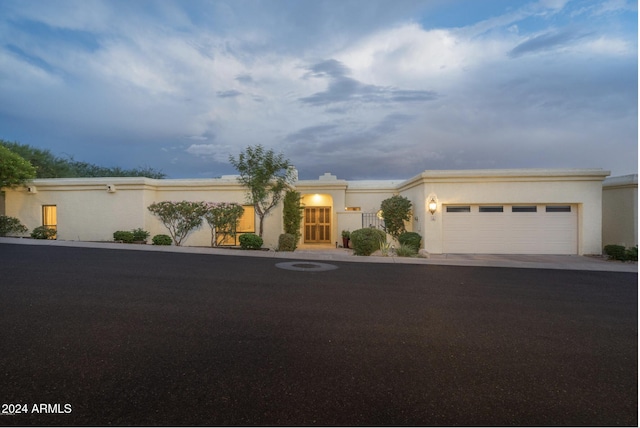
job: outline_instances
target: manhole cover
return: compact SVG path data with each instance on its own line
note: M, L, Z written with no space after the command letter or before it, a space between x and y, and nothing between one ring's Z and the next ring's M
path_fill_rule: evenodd
M300 271L315 272L326 271L337 269L337 266L331 264L310 262L284 262L280 263L276 263L276 267L283 269L289 270Z

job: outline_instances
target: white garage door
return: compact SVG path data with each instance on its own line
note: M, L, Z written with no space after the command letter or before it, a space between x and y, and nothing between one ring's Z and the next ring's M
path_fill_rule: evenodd
M443 249L445 253L506 254L577 254L577 207L573 205L444 205L443 210Z

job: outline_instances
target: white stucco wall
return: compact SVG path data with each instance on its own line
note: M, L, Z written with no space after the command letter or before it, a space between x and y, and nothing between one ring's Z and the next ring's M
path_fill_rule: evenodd
M327 173L316 180L297 181L295 189L305 197L303 202L311 206L329 206L333 207L331 243L340 242L342 229L355 230L361 226L361 213L378 211L382 201L396 194L407 197L413 204L413 218L407 228L423 235L423 245L430 253L442 253L443 246L442 206L449 204L574 204L578 210L578 254L600 254L602 249L603 188L602 182L609 172L598 169L561 170L537 169L524 170L426 171L406 181L345 181ZM82 179L53 179L35 180L32 184L38 192L30 195L23 188L6 189L6 215L18 217L30 230L42 224L42 205L56 205L58 210L58 238L65 240L111 240L114 231L142 227L153 235L167 232L163 225L146 209L151 203L166 200L175 200L246 203L246 190L233 178L190 180L157 180L142 178L86 178ZM264 237L265 247L275 248L282 230L282 208L280 204L265 219ZM204 223L202 228L188 237L184 244L194 246L210 246L210 229ZM427 202L432 196L437 199L438 209L434 216L427 211ZM361 212L346 211L345 207L361 207ZM106 192L109 184L115 186L116 192ZM637 179L633 204L637 205ZM637 210L635 216L635 235L637 238ZM621 201L627 201L626 197L615 197ZM257 234L259 225L257 217L255 221ZM620 204L612 201L611 206Z
M409 195L415 208L422 212L418 226L423 232L423 240L426 250L432 253L443 253L443 243L442 206L452 204L527 204L531 203L548 204L576 204L578 208L578 254L601 254L601 244L602 212L601 214L602 182L609 172L597 169L561 170L543 169L517 170L426 171L400 185L400 195ZM438 207L433 220L426 206L429 195L436 196Z
M638 244L638 177L635 173L634 175L607 178L603 184L603 191L602 212L603 218L602 241L603 246L610 244L622 245L626 247L632 247Z

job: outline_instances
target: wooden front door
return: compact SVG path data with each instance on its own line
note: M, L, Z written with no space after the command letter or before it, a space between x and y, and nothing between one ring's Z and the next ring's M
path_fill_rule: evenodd
M331 243L331 207L306 207L304 217L304 243Z

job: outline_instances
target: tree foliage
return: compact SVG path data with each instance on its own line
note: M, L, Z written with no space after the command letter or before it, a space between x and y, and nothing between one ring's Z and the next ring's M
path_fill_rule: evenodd
M203 218L202 218L205 213L205 207L203 202L195 202L183 201L179 202L167 201L154 203L149 206L148 210L161 220L163 224L168 230L176 246L180 246L185 238L194 230L201 226Z
M259 218L259 236L262 237L264 217L282 200L284 191L289 187L294 176L294 172L291 163L281 154L277 154L272 150L267 150L261 145L248 147L238 155L237 159L230 155L229 160L239 173L239 182L248 189L248 201L254 206Z
M28 181L36 177L36 170L29 162L19 155L0 145L0 188L5 187L12 187L23 184Z
M105 167L81 161L77 161L71 156L67 158L58 157L52 154L50 150L36 148L29 145L5 141L0 139L0 147L5 146L3 147L19 155L32 164L35 168L35 178L64 178L87 177L144 177L161 179L167 176L163 173L148 166L129 169L125 169L118 167Z
M288 190L285 194L283 202L283 225L285 234L293 235L295 237L294 250L301 235L300 228L303 217L303 208L301 202L301 196L299 192L292 190Z
M381 206L382 215L385 224L384 228L386 232L396 239L403 233L406 231L404 221L411 221L411 213L412 203L405 197L396 195L382 201Z
M230 236L235 236L237 225L244 212L244 208L240 205L236 203L226 203L228 202L215 203L209 202L204 204L204 218L211 228L211 246L219 246Z

